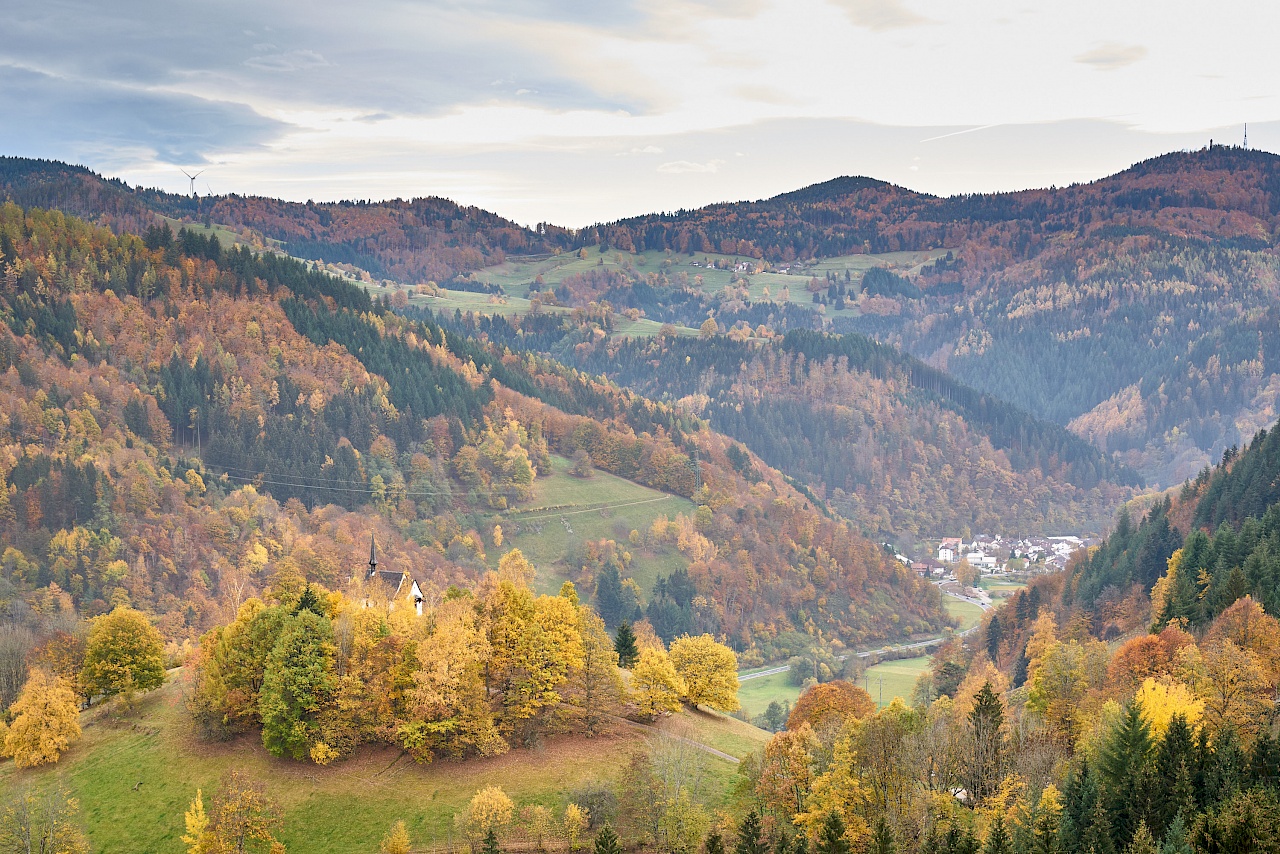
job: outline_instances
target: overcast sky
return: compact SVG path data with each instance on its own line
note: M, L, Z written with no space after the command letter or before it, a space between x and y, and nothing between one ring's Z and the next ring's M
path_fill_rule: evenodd
M363 0L358 3L209 0L0 0L0 153L69 160L135 183L186 191L181 169L203 170L197 189L318 200L442 195L529 223L547 221L570 226L721 201L764 197L844 174L872 176L936 194L1024 188L1091 180L1168 150L1201 147L1210 139L1238 144L1247 121L1251 147L1280 151L1280 92L1271 43L1280 27L1280 4L1240 0L1075 0L1071 2L916 0Z

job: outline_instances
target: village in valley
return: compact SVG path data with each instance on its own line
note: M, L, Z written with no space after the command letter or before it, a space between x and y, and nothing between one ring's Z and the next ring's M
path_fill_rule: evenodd
M986 605L992 604L985 588L993 581L1003 586L1014 585L1021 586L1034 577L1064 570L1075 551L1095 547L1101 542L1098 538L1069 535L1012 537L1007 538L997 535L978 534L969 539L962 537L946 537L939 540L927 557L912 558L895 550L895 557L918 574L954 593Z

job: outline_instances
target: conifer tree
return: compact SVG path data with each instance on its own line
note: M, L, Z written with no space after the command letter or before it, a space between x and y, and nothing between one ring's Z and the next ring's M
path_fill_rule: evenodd
M404 820L398 820L380 842L380 854L410 854L412 846Z
M481 850L481 854L502 854L498 841L496 830L490 827L484 838Z
M1132 702L1104 744L1099 757L1099 768L1103 792L1101 799L1117 839L1124 840L1132 839L1145 816L1148 797L1149 765L1153 746L1149 727L1138 703Z
M974 706L968 717L968 721L973 747L965 782L970 795L979 804L994 791L1003 775L1004 737L1003 733L1004 709L1003 704L989 682L985 682L975 697Z
M1144 820L1139 825L1137 830L1128 846L1125 850L1125 854L1159 854L1156 844Z
M1002 816L997 815L988 834L987 838L982 850L982 854L1012 854L1012 845L1010 837Z
M630 623L624 621L618 627L615 638L615 650L618 656L620 666L626 669L632 669L639 659L639 651L634 633Z
M738 829L737 839L734 850L735 854L767 854L768 850L766 843L762 837L760 819L758 812L754 808L747 813Z
M850 854L851 848L849 842L845 837L845 824L838 812L833 810L827 813L820 831L818 839L814 849L814 854Z
M705 839L703 847L703 854L725 854L723 838L718 829L712 826ZM597 849L596 854L611 854L611 852L602 852Z
M882 814L877 819L870 842L868 854L897 854L897 845L893 834Z

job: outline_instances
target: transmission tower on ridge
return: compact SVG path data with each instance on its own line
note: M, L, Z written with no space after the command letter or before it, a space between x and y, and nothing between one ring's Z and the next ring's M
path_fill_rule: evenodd
M1244 129L1243 148L1248 150L1247 121L1244 125Z

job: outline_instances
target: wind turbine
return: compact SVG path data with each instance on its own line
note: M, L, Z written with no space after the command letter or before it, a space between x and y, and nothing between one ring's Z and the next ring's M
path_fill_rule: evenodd
M206 170L202 170L192 175L184 170L180 170L190 181L190 192L193 198L197 196L195 186L195 179Z

